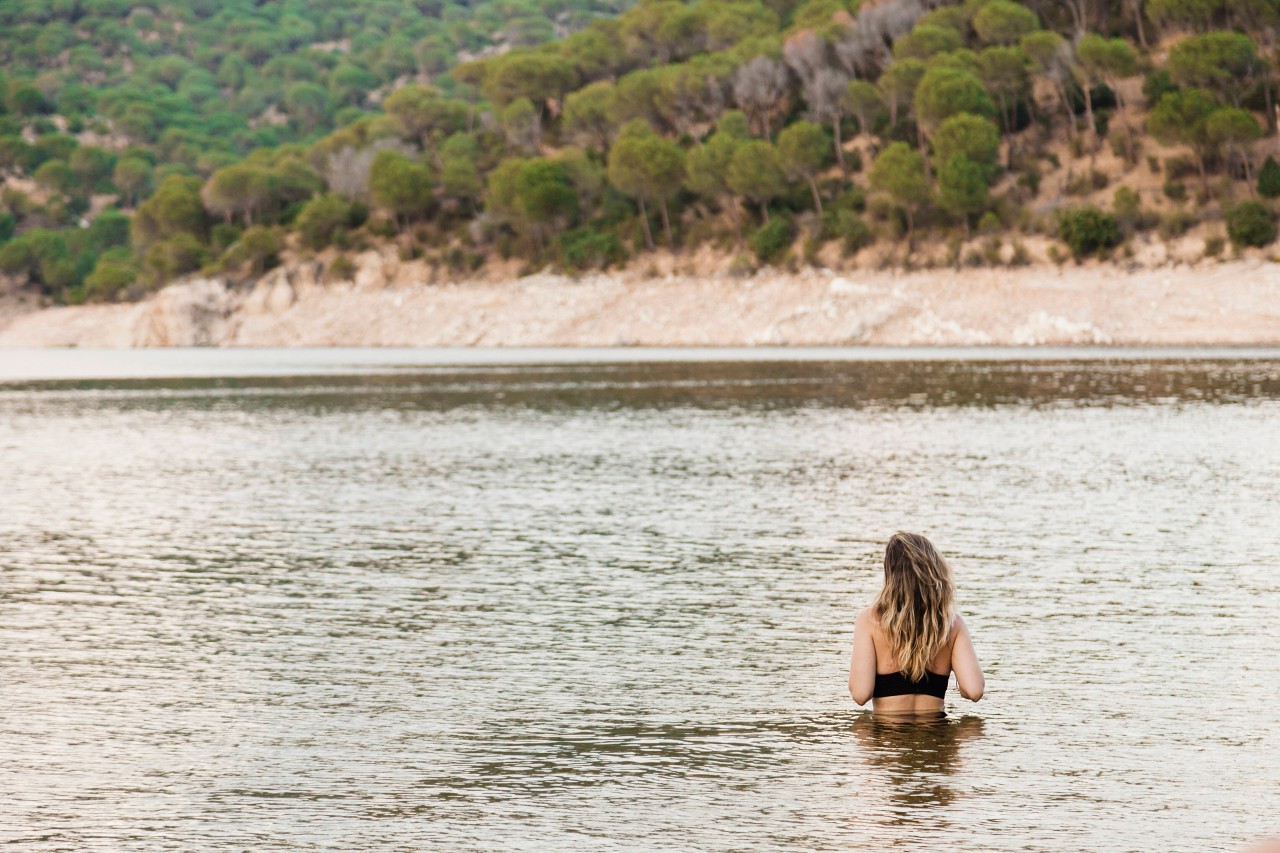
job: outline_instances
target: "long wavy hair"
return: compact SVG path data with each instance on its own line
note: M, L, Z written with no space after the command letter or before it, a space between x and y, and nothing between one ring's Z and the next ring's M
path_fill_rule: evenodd
M922 680L933 658L948 637L953 617L954 588L950 566L927 538L919 534L896 532L889 541L884 555L884 584L874 606L890 649L897 658L901 670L912 680Z

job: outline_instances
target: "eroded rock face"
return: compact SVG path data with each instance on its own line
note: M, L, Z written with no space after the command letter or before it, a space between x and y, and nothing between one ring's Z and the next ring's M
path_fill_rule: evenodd
M141 306L132 330L131 346L146 347L214 346L222 343L226 325L232 309L232 300L224 282L216 279L195 279L167 286Z
M288 272L285 268L281 267L262 277L242 303L240 310L245 316L254 316L266 314L281 314L296 302L296 294Z
M756 275L744 279L701 274L673 278L624 273L569 278L544 274L432 283L430 264L423 260L388 263L386 256L362 254L369 288L361 291L350 281L320 284L325 266L315 259L270 271L250 288L230 287L220 280L188 279L163 290L143 302L49 307L0 303L0 347L261 346L573 346L935 345L1276 344L1280 334L1275 308L1280 290L1280 264L1254 259L1190 266L1130 270L1113 265L919 272L863 271Z
M424 282L422 265L408 264L402 262L396 249L375 250L371 249L356 255L354 259L355 270L350 282L356 291L377 291L396 283L407 284L419 284ZM409 276L406 282L404 275Z
M356 260L356 269L353 279L354 287L358 290L371 290L383 288L387 283L387 265L383 256L378 252L372 250L361 253Z

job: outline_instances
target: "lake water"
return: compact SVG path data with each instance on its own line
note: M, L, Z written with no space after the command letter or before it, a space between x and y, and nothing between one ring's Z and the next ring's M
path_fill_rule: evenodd
M842 354L718 361L711 354L597 356L569 353L460 355L242 353L0 354L0 587L0 842L20 851L835 850L861 849L1167 851L1238 850L1280 825L1280 353L1009 354ZM875 720L852 704L845 687L853 617L877 591L883 542L897 528L926 532L953 561L960 604L987 672L988 696L975 706L951 693L945 722L911 727Z

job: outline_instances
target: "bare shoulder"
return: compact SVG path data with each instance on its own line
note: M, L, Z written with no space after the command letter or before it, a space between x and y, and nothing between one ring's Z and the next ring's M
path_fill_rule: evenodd
M874 634L879 630L879 622L878 617L873 606L868 606L860 611L857 616L855 623L855 631L863 631Z
M954 614L948 638L949 642L954 642L959 636L968 634L968 629L962 615L958 612Z

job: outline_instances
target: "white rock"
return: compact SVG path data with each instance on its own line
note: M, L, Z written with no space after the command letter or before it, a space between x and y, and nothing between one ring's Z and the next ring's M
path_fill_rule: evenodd
M304 263L300 263L292 269L289 279L296 298L301 298L308 292L319 286L322 266L320 260Z
M911 321L911 338L926 343L940 345L985 345L991 343L991 337L984 331L964 327L952 320L943 318L929 308L923 308Z
M268 312L267 301L271 288L267 286L260 280L244 299L240 309L241 313L247 316L258 316Z
M266 299L266 309L273 314L278 314L282 313L292 306L295 300L295 292L287 277L282 277L271 287Z
M215 279L195 279L165 287L143 306L136 318L131 335L132 346L147 347L207 346L220 344L226 322L231 310L231 298L223 282Z
M358 256L354 278L354 286L358 290L381 288L386 284L386 278L384 260L377 252L367 251Z
M830 281L828 288L830 293L840 295L864 295L872 291L868 286L852 282L842 277L836 277Z
M1011 337L1014 345L1075 344L1112 344L1112 338L1096 326L1087 322L1076 322L1041 310L1031 313L1025 322L1013 330Z

